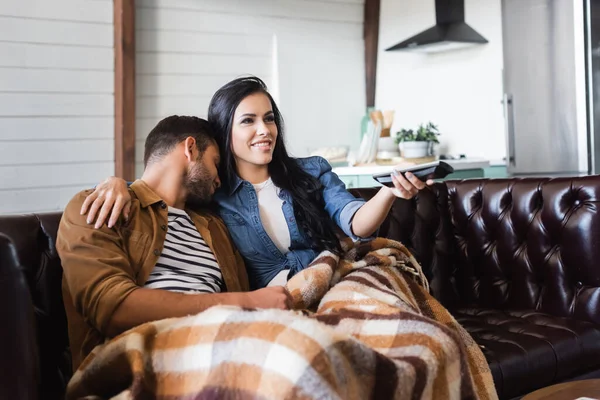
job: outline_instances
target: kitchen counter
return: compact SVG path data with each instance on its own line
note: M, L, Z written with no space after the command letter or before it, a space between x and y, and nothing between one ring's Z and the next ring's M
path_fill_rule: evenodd
M348 166L333 168L333 172L335 172L346 185L348 188L381 186L372 177L373 174L390 172L395 165L378 165L374 164L372 165L356 166L352 167ZM490 167L489 160L478 158L465 158L467 159L445 160L440 160L449 164L454 168L454 172L443 179L457 179L480 178L485 177L484 170Z
M333 172L340 176L345 175L363 175L367 174L370 175L380 173L391 172L394 166L392 165L378 165L374 164L374 165L339 167L333 168ZM490 166L489 160L478 158L466 158L468 159L446 160L441 160L451 165L455 171L478 169L483 169Z

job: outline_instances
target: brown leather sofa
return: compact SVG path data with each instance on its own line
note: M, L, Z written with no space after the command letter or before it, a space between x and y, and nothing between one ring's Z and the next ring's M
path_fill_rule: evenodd
M553 383L600 376L600 177L551 179L514 179L449 181L437 184L411 201L397 200L378 234L403 242L412 250L430 278L433 294L450 310L481 346L490 365L500 399L511 399ZM15 394L5 398L34 399L37 391L44 400L60 398L71 373L65 317L60 293L61 269L54 245L60 214L0 216L0 229L12 242L0 237L0 314L3 324L0 345L0 393ZM368 199L376 193L376 189L352 189L354 194ZM32 302L36 326L31 323Z

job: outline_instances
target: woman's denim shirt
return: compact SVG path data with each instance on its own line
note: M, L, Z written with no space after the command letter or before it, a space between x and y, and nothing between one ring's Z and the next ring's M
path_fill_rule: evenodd
M257 196L252 184L237 178L226 193L218 191L215 196L221 216L227 226L238 249L245 260L251 287L255 289L265 287L282 269L290 269L289 278L306 267L318 254L310 248L306 237L300 230L295 218L291 195L285 190L280 190L279 196L283 201L283 211L289 229L291 240L290 251L284 254L278 249L266 232L261 221ZM321 157L296 158L302 169L319 180L323 186L323 196L325 203L325 210L346 235L355 240L359 239L352 233L351 224L354 213L366 202L356 198L346 190L345 185L332 170L328 162Z

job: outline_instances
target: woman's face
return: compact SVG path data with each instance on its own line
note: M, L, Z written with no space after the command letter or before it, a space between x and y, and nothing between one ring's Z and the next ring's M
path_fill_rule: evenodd
M268 165L271 161L276 142L278 131L271 103L268 97L263 93L256 93L248 96L242 100L235 111L233 119L231 136L232 149L238 170L249 167L264 166Z

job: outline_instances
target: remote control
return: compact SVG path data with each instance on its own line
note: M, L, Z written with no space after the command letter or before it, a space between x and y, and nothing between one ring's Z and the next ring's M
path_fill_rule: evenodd
M454 171L452 166L442 161L436 161L434 162L426 163L395 169L397 171L403 174L406 172L410 172L419 179L423 181L430 179L440 179L445 177ZM383 173L381 174L374 174L373 177L377 182L389 187L393 187L393 181L392 183L391 173Z

